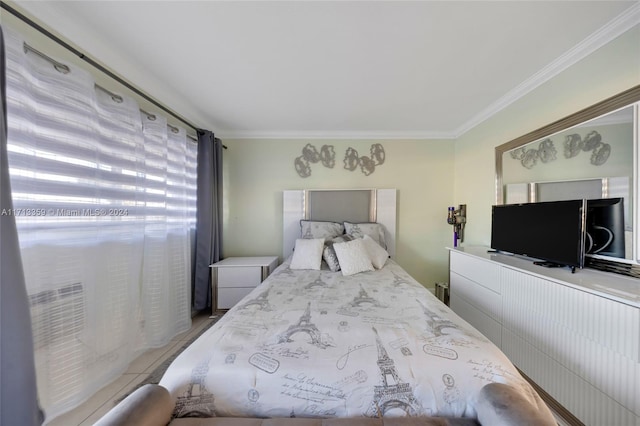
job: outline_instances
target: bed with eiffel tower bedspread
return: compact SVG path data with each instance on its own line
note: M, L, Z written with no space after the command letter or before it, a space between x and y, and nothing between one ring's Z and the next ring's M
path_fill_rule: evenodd
M266 280L229 311L174 361L160 382L176 400L175 417L294 417L354 417L425 416L476 417L475 405L482 386L492 382L509 384L519 390L524 398L535 406L547 409L539 397L500 350L417 282L392 259L382 269L349 276L327 270L291 270L287 260Z

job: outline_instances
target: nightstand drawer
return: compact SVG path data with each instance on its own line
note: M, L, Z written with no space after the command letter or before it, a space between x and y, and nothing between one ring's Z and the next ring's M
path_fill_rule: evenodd
M229 309L232 307L245 296L251 292L255 288L243 288L240 287L236 288L218 288L218 296L217 305L218 309Z
M217 280L219 289L220 288L255 287L261 283L262 279L262 268L258 266L253 267L221 267L217 268Z
M253 257L229 257L222 260L211 265L212 303L212 310L229 309L255 288L260 285L262 281L268 277L278 265L278 256L255 256Z

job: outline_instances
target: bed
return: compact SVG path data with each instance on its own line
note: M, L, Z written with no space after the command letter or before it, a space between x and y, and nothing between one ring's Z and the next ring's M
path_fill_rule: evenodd
M230 310L176 359L163 376L160 385L168 389L175 402L174 417L347 418L360 417L442 416L476 418L478 400L483 388L490 383L506 384L547 419L553 418L545 404L501 351L486 338L459 317L406 272L395 260L395 190L368 190L370 194L357 203L358 194L339 191L338 198L347 196L350 202L335 214L313 213L313 204L327 206L326 193L317 198L304 191L286 191L283 195L283 263L261 284ZM332 246L342 268L336 271L327 257L327 246ZM324 234L335 232L336 224L343 224L343 236ZM320 266L316 268L319 242L323 241ZM368 255L370 263L361 267L360 262ZM349 220L337 222L336 215Z

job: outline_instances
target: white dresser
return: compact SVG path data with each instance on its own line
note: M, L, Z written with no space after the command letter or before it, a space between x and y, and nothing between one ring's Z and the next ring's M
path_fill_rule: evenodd
M573 275L568 268L546 268L534 265L531 260L488 252L488 247L464 247L450 250L450 306L454 311L493 341L521 371L534 381L582 422L588 425L640 425L640 280L589 269L579 270Z
M230 257L210 265L212 276L212 306L214 311L219 310L226 310L232 307L241 299L255 288L271 274L278 264L278 256L264 256L262 257Z

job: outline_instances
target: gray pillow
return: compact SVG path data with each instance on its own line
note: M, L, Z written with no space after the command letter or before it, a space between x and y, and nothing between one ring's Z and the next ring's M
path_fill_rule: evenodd
M323 254L323 259L326 263L331 271L335 272L341 270L340 266L335 250L332 246L336 243L340 243L350 241L354 239L351 235L344 234L333 238L325 243Z

